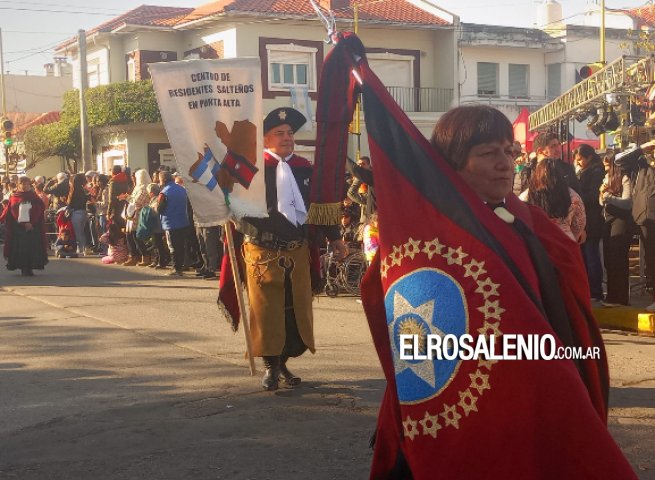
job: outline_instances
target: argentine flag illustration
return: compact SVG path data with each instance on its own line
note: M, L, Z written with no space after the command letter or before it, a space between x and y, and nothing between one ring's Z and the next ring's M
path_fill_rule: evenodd
M204 157L195 169L190 172L192 177L198 182L204 184L212 192L218 185L218 183L215 175L220 170L221 166L215 159L214 155L209 148L207 148Z

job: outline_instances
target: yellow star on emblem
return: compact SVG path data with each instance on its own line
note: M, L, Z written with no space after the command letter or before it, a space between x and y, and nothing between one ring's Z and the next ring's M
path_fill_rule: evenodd
M481 396L484 390L491 389L488 380L490 375L486 374L482 374L479 369L473 374L468 374L471 379L471 383L470 388L476 389Z
M405 252L405 257L409 257L413 260L415 256L416 255L420 253L421 251L419 247L420 243L420 240L414 240L410 237L407 243L404 244Z
M464 277L473 277L477 281L479 276L484 274L487 272L484 268L485 262L483 261L479 262L474 259L471 259L470 263L464 265L465 272Z
M483 327L476 330L482 335L488 336L493 334L495 338L501 337L502 333L499 327L499 323L492 323L485 320Z
M437 438L437 433L439 429L443 428L438 422L438 415L431 416L426 410L424 419L418 422L422 425L423 435L429 435L433 437L433 438Z
M486 320L490 318L494 318L500 321L500 315L506 310L499 306L499 301L497 300L493 302L486 300L484 307L478 307L478 311L484 314Z
M490 278L480 281L476 279L478 287L475 292L483 295L486 301L490 296L499 296L498 290L500 285L492 282Z
M477 401L478 397L474 396L469 388L463 392L459 392L460 400L457 405L461 407L467 417L471 411L478 412L477 405Z
M396 246L394 244L393 249L393 253L390 254L391 258L391 266L397 265L400 266L402 262L403 256L402 251L402 247Z
M388 273L389 267L389 265L387 261L387 257L381 259L380 266L380 270L381 276L382 278L386 278Z
M409 440L413 440L415 436L419 434L417 426L418 422L414 420L413 421L408 415L407 418L404 422L403 420L404 436L411 438Z
M286 120L287 114L285 110L281 110L278 115L280 120Z
M448 249L448 253L442 256L447 260L448 265L456 264L461 266L464 258L469 255L462 251L462 247L458 247L456 250L449 247Z
M431 260L434 255L440 255L442 251L445 247L445 245L441 244L437 238L433 240L428 242L424 242L424 246L422 252L426 254L430 260Z
M459 420L463 417L457 411L457 406L455 405L450 406L444 403L444 411L439 415L444 418L445 426L452 426L459 430Z

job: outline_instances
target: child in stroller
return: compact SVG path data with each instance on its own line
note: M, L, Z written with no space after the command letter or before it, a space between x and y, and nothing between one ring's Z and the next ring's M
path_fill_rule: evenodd
M57 258L78 258L77 249L77 242L72 238L73 234L73 231L67 228L62 228L59 233L58 237L54 244L55 254Z

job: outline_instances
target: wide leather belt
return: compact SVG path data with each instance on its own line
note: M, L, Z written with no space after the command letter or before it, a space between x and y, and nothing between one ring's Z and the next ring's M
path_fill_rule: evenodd
M296 250L300 248L304 245L305 241L304 239L292 240L284 240L271 235L266 235L266 238L258 236L257 237L245 235L245 241L266 249L275 250L288 250L286 251Z

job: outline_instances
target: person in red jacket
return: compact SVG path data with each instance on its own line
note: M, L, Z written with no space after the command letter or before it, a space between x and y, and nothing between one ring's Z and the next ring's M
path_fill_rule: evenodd
M45 233L44 204L32 188L30 177L23 176L19 179L18 188L10 197L8 204L0 217L6 228L6 236L3 254L7 261L7 269L11 271L20 269L23 276L33 276L33 269L43 270L48 261L47 254L47 243Z

